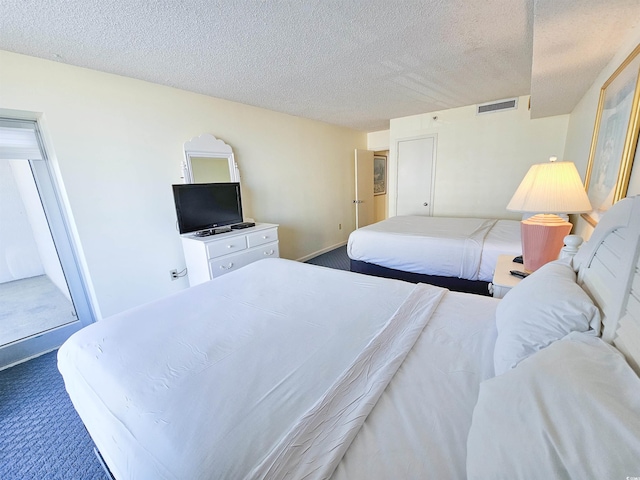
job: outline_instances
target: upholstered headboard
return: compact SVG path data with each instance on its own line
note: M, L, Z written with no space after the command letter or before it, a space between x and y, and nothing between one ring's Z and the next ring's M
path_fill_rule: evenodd
M638 375L640 375L640 258L636 263L630 289L625 304L622 317L618 323L617 334L614 338L614 343L618 349L624 353L627 359Z
M582 247L574 259L574 263L578 268L578 281L599 307L603 316L602 337L605 341L612 343L625 354L630 364L640 373L640 195L623 199L614 205L601 219L588 242Z

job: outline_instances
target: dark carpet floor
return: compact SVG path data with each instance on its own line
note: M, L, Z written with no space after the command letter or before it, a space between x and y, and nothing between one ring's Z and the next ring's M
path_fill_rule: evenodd
M0 480L58 480L77 479L82 480L105 479L106 475L93 452L93 444L65 391L62 378L57 369L56 350L0 372Z
M76 412L64 388L63 380L57 369L57 350L10 368L0 371L0 480L102 480L108 478L93 452L93 443ZM345 270L349 270L349 260L344 246L306 261L316 265Z
M347 253L347 247L345 245L313 258L306 261L306 263L309 263L336 269L346 270L350 270L350 262Z

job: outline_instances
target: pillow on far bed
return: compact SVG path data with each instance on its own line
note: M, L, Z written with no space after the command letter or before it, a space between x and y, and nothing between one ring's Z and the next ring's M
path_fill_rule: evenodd
M524 359L573 331L585 332L592 329L594 334L599 328L600 320L600 312L586 293L576 282L576 274L567 260L558 260L546 264L523 280L506 294L498 305L496 312L496 325L498 333L494 353L494 361L495 375L499 375L514 367Z
M575 332L520 363L516 368L502 375L482 382L467 442L467 474L469 480L508 479L620 479L640 476L640 380L619 352L599 338L587 334Z

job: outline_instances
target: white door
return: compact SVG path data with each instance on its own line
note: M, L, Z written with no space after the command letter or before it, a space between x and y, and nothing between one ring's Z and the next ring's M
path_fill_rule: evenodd
M397 182L396 215L432 215L432 207L433 185L435 158L435 135L417 138L397 141Z
M374 151L355 149L355 197L354 201L356 213L356 229L374 223Z

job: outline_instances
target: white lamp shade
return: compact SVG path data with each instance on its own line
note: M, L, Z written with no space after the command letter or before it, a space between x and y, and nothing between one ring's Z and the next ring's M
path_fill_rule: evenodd
M549 162L532 165L507 206L507 210L513 211L542 213L546 214L559 213L577 213L590 212L592 208L578 172L573 162Z

